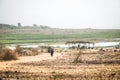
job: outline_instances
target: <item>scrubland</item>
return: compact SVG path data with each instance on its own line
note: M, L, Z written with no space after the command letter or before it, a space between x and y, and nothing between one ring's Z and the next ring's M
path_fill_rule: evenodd
M99 49L101 48L91 49L64 49L55 48L54 56L52 58L50 55L45 49L44 51L38 50L38 51L36 55L19 55L20 53L18 54L18 58L17 60L5 61L0 61L0 79L5 80L45 80L120 80L120 49L111 48L107 48ZM19 49L19 45L16 50L14 51L18 52L20 48ZM36 50L34 50L30 49L30 51L36 52Z

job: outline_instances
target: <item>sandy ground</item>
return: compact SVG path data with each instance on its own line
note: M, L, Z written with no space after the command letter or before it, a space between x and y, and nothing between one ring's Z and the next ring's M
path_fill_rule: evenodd
M70 61L72 61L69 57L73 55L67 55L69 54L64 52L62 53L55 53L53 57L51 57L49 53L43 53L39 55L35 56L28 56L20 57L19 60L12 61L8 61L0 62L0 78L2 78L4 80L14 80L18 79L19 80L120 80L120 65L118 64L112 64L108 65L104 64L89 64L83 63L78 64L72 63L71 65Z
M54 60L60 58L62 58L62 55L59 53L55 53L54 56L50 56L50 53L44 53L34 56L27 56L19 57L19 59L17 60L8 61L4 61L0 62L0 69L4 68L5 67L10 67L10 65L13 65L14 63L14 65L18 63L23 63L36 62L47 60L50 61L50 60Z

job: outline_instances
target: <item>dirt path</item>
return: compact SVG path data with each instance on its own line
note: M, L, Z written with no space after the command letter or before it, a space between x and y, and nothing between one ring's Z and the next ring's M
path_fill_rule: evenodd
M54 56L51 57L49 53L43 53L41 54L36 56L32 56L20 57L20 59L15 62L31 62L36 61L49 60L54 60L58 58L59 57L61 57L61 54L59 53L55 53Z
M37 62L45 60L49 60L48 61L62 58L62 57L61 53L55 53L54 56L51 57L49 53L42 53L42 54L34 56L29 56L19 57L19 60L7 61L0 62L0 69L4 68L5 67L10 67L10 65L18 63L22 63L33 62Z

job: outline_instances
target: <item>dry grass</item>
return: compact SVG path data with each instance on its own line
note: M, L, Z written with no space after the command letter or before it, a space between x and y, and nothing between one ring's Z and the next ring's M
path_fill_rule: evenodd
M32 48L29 50L30 49L25 50L18 45L18 47L17 45L15 50L13 50L6 48L0 48L0 60L17 60L18 58L18 56L34 56L39 54L39 52L37 48Z
M98 50L87 50L81 51L82 53L79 58L81 58L81 62L73 63L74 58L75 60L76 54L80 51L75 50L75 52L73 49L66 52L58 53L55 52L55 55L52 57L50 57L50 55L48 53L39 55L38 57L36 56L32 57L27 57L24 59L29 59L31 58L32 60L28 62L22 61L24 62L9 63L5 63L8 64L4 67L0 67L0 78L2 78L4 80L14 79L27 80L120 80L120 64L118 63L104 63L106 62L113 59L120 61L119 59L120 55L120 53L118 52L110 52L106 51L102 52ZM98 61L97 63L93 63L95 60ZM99 62L101 59L102 63L103 64L99 63ZM34 59L35 57L35 61L31 61ZM0 63L0 64L4 64L2 63ZM41 60L38 60L39 59Z
M117 73L106 73L105 71L97 73L91 73L93 74L87 73L81 73L83 74L80 73L72 75L64 72L65 73L62 73L54 71L48 74L42 73L43 72L39 73L33 73L23 72L19 72L15 71L15 72L10 71L8 72L1 72L2 75L5 75L3 79L7 80L8 79L13 79L28 80L119 80L120 76L119 78L119 73L115 72Z
M16 54L17 52L19 56L34 56L39 54L39 50L36 48L25 48L25 49L20 47L20 45L17 45L15 50Z
M8 48L4 49L0 49L0 60L17 60L18 59L18 55L15 53L16 52L10 49L6 49Z
M21 45L17 45L15 51L16 53L21 54L22 54L23 50L20 46Z
M31 50L33 54L34 55L38 55L39 53L38 49L36 48L31 48Z
M112 51L108 51L104 50L101 51L101 49L99 50L91 50L93 51L87 50L88 51L84 50L80 50L79 52L75 53L72 55L74 60L72 61L76 63L80 63L95 64L105 64L103 63L108 64L119 64L120 62L120 54L119 50L116 52Z

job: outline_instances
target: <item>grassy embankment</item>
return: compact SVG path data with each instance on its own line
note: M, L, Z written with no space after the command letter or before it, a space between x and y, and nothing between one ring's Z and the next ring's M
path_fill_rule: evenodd
M120 38L120 31L110 31L108 32L96 32L88 33L74 34L21 34L23 33L19 34L0 34L0 44L5 44L20 43L34 43L49 42L59 42L67 40L76 39L85 40L83 39L92 40L102 40L106 39L110 40L116 38Z

